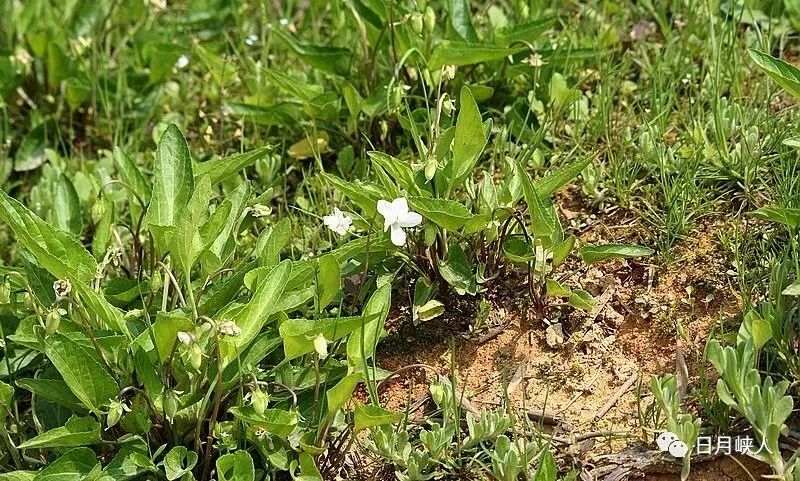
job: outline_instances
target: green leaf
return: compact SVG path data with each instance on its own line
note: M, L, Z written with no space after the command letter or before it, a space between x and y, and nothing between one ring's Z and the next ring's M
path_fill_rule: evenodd
M0 481L32 481L36 478L37 473L33 471L11 471L13 472L0 473Z
M331 302L339 292L341 287L341 275L340 266L337 258L333 254L328 254L320 257L317 261L316 280L315 286L316 288L316 309L318 313Z
M771 78L779 85L796 98L800 98L800 69L780 59L754 49L749 49L748 52L755 63Z
M86 408L96 413L100 413L100 407L105 405L119 394L119 388L116 381L104 368L97 354L66 336L57 332L45 340L45 353L62 376L66 384Z
M233 320L241 330L240 335L233 337L225 337L221 342L220 348L224 359L224 365L236 358L237 353L242 352L256 336L275 312L275 307L282 295L291 273L291 265L290 261L284 261L277 266L265 277L253 294L249 302L238 312Z
M133 342L133 346L138 346L142 348L147 352L153 352L152 359L154 363L156 359L161 363L165 363L177 342L177 334L181 331L190 331L194 329L194 324L189 318L178 311L172 313L166 312L157 312L156 319L152 326L152 334L147 330L143 331ZM156 343L156 351L153 351L153 337Z
M372 427L391 424L398 422L403 419L403 413L398 413L387 410L379 406L373 405L359 405L355 407L354 424L354 431L359 432L365 429Z
M473 214L465 207L461 203L449 200L431 198L429 197L408 197L408 201L412 209L444 229L454 231L465 227L473 233L484 229L488 219L486 216Z
M143 207L139 201L143 202L145 206L149 203L151 195L151 188L150 184L134 161L120 148L115 147L113 157L122 181L129 186L136 196L132 194L125 188L125 192L128 197L128 203L132 222L137 224L143 211Z
M71 416L64 426L55 428L45 432L26 441L19 445L19 449L48 448L64 448L93 445L101 442L101 425L97 421L90 417L83 417Z
M549 450L545 450L540 459L539 465L537 469L534 481L557 481L557 467L553 456Z
M356 204L364 213L365 219L372 219L377 213L377 202L381 197L381 193L376 191L374 187L366 184L349 182L335 176L328 174L322 174L323 178L332 185L335 190L339 191Z
M70 450L38 472L34 480L37 481L86 481L89 474L94 470L100 467L95 453L90 448L81 447Z
M218 481L254 481L255 477L255 470L253 460L247 451L240 450L233 453L224 455L219 457L216 462Z
M188 203L175 221L175 235L170 249L175 258L178 265L185 276L189 275L198 257L212 241L203 239L200 227L208 211L208 205L213 194L209 177L201 177L197 182Z
M375 151L369 151L368 155L373 163L384 169L394 180L401 188L411 193L418 194L420 190L415 181L415 174L408 163L384 153Z
M196 452L190 451L185 446L176 446L167 453L163 461L166 476L169 481L173 481L180 478L185 474L190 473L196 464L199 456Z
M62 279L69 279L74 283L82 283L87 284L93 279L97 269L97 263L91 254L72 236L48 224L16 200L7 195L4 191L0 190L0 218L14 233L18 241L35 257L39 264L57 278Z
M80 201L72 181L66 175L61 174L56 182L53 206L53 214L56 226L64 231L78 236L82 230L82 215Z
M261 234L258 239L255 251L259 259L262 266L269 267L279 264L280 258L280 254L291 238L292 228L291 221L288 217L281 220L272 226L265 229Z
M654 251L649 248L637 245L615 244L606 244L602 245L592 245L582 246L579 250L582 259L585 263L590 264L610 259L619 258L629 258L647 256L651 255Z
M208 246L202 257L204 268L207 272L214 272L220 269L231 256L235 248L235 238L242 220L242 216L248 199L250 195L250 187L249 183L244 182L231 193L225 199L203 226L201 230L201 237Z
M538 192L535 186L531 181L529 174L525 171L523 166L518 161L516 168L520 174L519 178L521 181L524 195L531 219L531 229L537 236L550 238L559 228L557 214L554 207L551 203L544 201L548 198Z
M566 260L573 248L576 240L575 236L570 236L564 240L553 247L553 254L552 263L553 267L557 267L561 265Z
M162 249L171 244L179 218L183 215L190 198L194 189L194 178L192 170L192 161L186 140L176 124L170 124L161 136L157 148L154 167L154 184L150 203L146 215L146 220Z
M583 159L564 166L548 173L543 177L533 181L533 187L538 194L543 197L548 198L577 177L590 163L590 159Z
M478 38L473 25L471 17L470 6L468 0L449 0L449 14L450 24L454 31L464 40L470 42L477 42Z
M793 229L800 227L800 209L794 208L768 207L764 207L750 213L751 215L758 218L783 224Z
M14 171L18 172L22 172L34 170L40 167L47 159L45 151L47 146L47 130L48 124L41 123L27 133L21 142L14 159Z
M217 158L203 162L194 163L194 172L196 178L206 175L209 176L212 185L215 185L234 176L246 168L253 164L272 150L272 146L264 146L248 152Z
M362 313L363 326L359 325L355 332L349 338L347 344L347 361L349 366L355 370L360 370L364 368L364 361L370 359L374 354L377 343L383 329L391 304L391 284L387 283L376 290L367 302Z
M469 88L465 86L461 88L460 101L460 108L456 124L453 145L453 176L452 183L458 183L460 179L471 173L489 138L484 130L480 112Z
M428 301L424 304L418 307L415 306L415 319L421 322L426 322L442 315L445 311L445 305L437 300L433 299Z
M344 48L302 43L298 41L280 29L271 29L275 33L285 41L293 52L304 61L313 67L323 71L338 75L345 76L349 74L352 52L348 49Z
M0 422L4 422L2 420L8 412L11 412L11 406L13 399L14 391L13 387L6 383L0 381L0 412L4 416L0 417Z
M115 481L130 481L136 479L144 479L141 477L147 473L155 473L157 470L156 466L150 458L147 445L140 437L132 437L125 441L122 447L114 458L104 469L103 474L110 477ZM107 478L102 481L110 481Z
M477 292L475 277L473 273L473 268L462 248L457 243L451 243L448 248L448 255L447 259L439 261L439 273L453 288L459 295L463 295L467 293L474 294Z
M596 302L594 298L587 291L578 289L579 290L573 290L569 297L569 304L574 307L581 310L590 311L594 309Z
M269 408L265 410L263 414L256 412L252 405L246 406L238 406L230 408L229 411L237 418L249 424L254 427L259 427L276 436L285 439L293 432L299 421L298 413L292 411L288 411L280 409Z
M41 397L73 410L78 410L83 409L83 405L80 400L76 397L64 381L55 379L46 379L22 378L15 381L16 385L21 388L29 391Z
M341 379L338 383L326 392L327 408L327 415L329 419L333 419L338 410L344 407L349 401L355 388L362 378L361 372L350 374Z
M318 334L322 334L328 342L333 342L349 334L360 327L363 321L362 315L354 317L348 317L321 319L289 319L280 325L279 331L284 343L284 351L287 361L314 351L314 340Z
M510 261L516 264L526 264L531 261L535 260L535 253L533 247L526 239L523 234L514 234L506 236L503 242L502 248L504 256Z
M567 297L571 295L571 289L568 287L553 279L548 278L546 281L546 292L548 296L555 297Z
M495 35L495 43L501 46L507 46L512 43L519 41L524 41L532 44L540 35L552 27L556 22L556 17L549 17L535 20L519 24L512 27L501 28Z
M459 66L477 64L502 59L508 56L522 51L526 49L525 47L510 48L499 47L492 45L450 41L441 41L435 46L428 63L428 67L433 70L438 69L445 65L452 65Z

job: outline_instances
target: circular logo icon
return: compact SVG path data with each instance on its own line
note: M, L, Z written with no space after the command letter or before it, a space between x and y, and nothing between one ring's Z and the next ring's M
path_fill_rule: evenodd
M671 432L666 431L659 434L656 440L656 442L660 451L665 452L669 451L669 446L674 442L678 440L677 436Z
M688 452L688 446L683 442L678 440L671 443L669 446L668 450L671 455L677 458L681 458L685 457Z

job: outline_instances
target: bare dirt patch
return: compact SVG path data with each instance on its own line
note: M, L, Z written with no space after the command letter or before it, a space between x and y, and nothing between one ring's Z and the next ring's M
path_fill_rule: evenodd
M485 333L464 334L475 312L470 300L456 299L447 303L447 315L417 327L396 317L392 334L382 346L379 361L382 367L393 371L412 364L431 365L440 375L449 376L454 372L459 388L474 409L501 407L507 403L523 412L544 411L561 422L547 428L560 437L593 433L593 437L565 446L564 455L581 465L593 465L600 457L632 445L652 445L650 435L640 428L639 412L651 403L649 384L651 376L676 372L676 360L682 353L687 367L689 384L696 382L705 343L713 327L722 320L738 317L741 304L727 277L728 261L718 238L719 230L728 228L724 219L707 220L674 249L675 261L664 267L656 264L657 258L645 262L616 260L592 266L570 282L593 293L598 302L594 312L549 311L544 318L517 304L525 279L504 279L485 296L492 304ZM632 214L618 210L602 219L577 209L563 214L580 233L581 242L644 242L649 235ZM411 369L385 384L381 395L389 408L423 407L428 385L437 376L428 369ZM690 479L750 479L735 461L724 460L697 466ZM664 476L645 478L655 480L678 479ZM597 436L601 432L615 436Z

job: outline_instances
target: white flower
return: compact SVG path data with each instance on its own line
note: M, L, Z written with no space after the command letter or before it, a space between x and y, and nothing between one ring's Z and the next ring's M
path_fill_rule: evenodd
M323 224L339 235L345 235L349 230L352 224L352 218L344 214L340 209L335 207L332 214L323 217Z
M317 353L321 359L325 359L328 355L328 351L327 346L328 341L327 340L322 333L318 333L313 340L314 349Z
M54 282L53 287L55 293L58 301L67 297L68 297L71 292L72 288L71 283L68 279L59 279Z
M189 59L188 55L184 55L186 54L180 56L177 60L174 66L178 69L182 69L186 67L189 63Z
M258 36L255 34L249 34L245 39L245 44L249 46L251 46L255 45L258 40Z
M455 65L446 65L442 67L442 71L443 77L446 80L451 80L455 77L456 69Z
M406 242L406 234L403 228L409 228L417 226L422 222L422 218L420 214L409 211L408 204L406 198L402 197L395 199L391 202L384 200L379 200L377 204L377 210L384 218L384 231L391 229L390 237L393 244L397 246L403 246Z

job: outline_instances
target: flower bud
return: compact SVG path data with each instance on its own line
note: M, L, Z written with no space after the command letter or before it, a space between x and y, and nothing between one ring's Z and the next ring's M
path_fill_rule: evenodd
M106 430L109 429L118 423L122 416L124 412L130 412L130 408L125 405L122 401L118 400L113 400L109 403L109 407L106 419Z
M411 15L410 19L411 23L411 27L414 32L418 34L422 33L424 26L424 21L423 16L420 12L416 12Z
M259 414L264 414L268 404L269 400L269 395L263 391L259 387L255 387L251 393L251 404L256 412Z
M203 356L203 352L199 345L194 344L191 351L190 356L190 363L193 368L197 371L199 371L202 365Z
M176 392L169 390L164 393L163 398L163 409L165 417L171 422L178 410L178 398Z
M436 15L433 9L429 5L425 10L424 16L423 20L424 26L428 33L433 32L436 22Z
M60 325L61 315L57 309L52 309L48 314L46 318L45 325L47 335L55 333Z
M316 335L313 341L314 348L317 353L321 359L325 359L328 355L327 340L322 333Z

